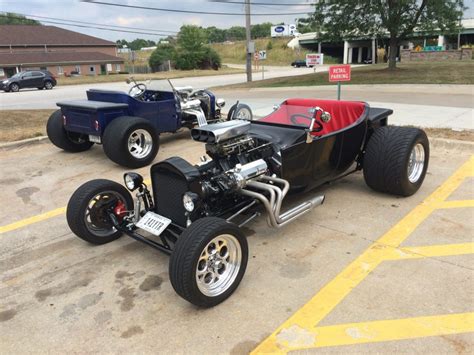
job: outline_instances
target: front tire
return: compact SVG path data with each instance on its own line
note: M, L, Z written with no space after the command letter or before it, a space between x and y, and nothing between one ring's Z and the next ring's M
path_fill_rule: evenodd
M9 91L14 92L18 92L20 88L18 84L16 83L12 83L9 87Z
M70 132L66 131L63 124L63 120L61 110L57 110L49 117L46 128L48 137L53 144L59 148L69 152L73 152L73 153L85 151L90 149L94 143L87 140L86 136L78 133Z
M68 203L66 214L68 224L72 232L82 239L90 243L98 245L108 243L119 238L123 233L114 228L108 217L108 209L111 201L118 200L112 208L117 206L119 202L123 205L123 209L129 211L133 209L133 199L128 190L120 184L109 180L101 179L89 181L78 188L71 197Z
M107 126L103 138L103 149L108 158L120 165L130 168L140 168L150 164L155 158L159 149L159 135L153 125L148 121L142 118L130 116L123 116L115 119Z
M363 162L363 168L364 178L368 186L377 191L389 193L404 196L410 196L417 192L424 180L428 166L429 160L429 142L425 132L421 129L410 127L403 127L385 126L375 130L368 142Z
M177 242L170 259L169 273L172 286L180 296L196 306L203 307L213 307L227 299L236 289L244 276L248 259L248 246L246 238L238 227L220 218L212 217L205 217L194 222L182 233Z
M227 118L228 120L237 119L252 120L253 118L253 114L251 109L248 105L239 103L240 104L234 104L229 110Z

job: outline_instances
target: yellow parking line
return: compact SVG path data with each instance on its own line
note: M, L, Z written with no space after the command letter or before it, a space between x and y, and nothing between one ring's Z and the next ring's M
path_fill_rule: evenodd
M411 259L432 257L451 256L461 255L474 254L474 243L471 242L469 243L449 244L445 245L420 246L414 247L405 247L398 249L394 249L393 258L387 255L387 259L390 260Z
M66 207L62 207L40 214L15 222L2 226L0 226L0 235L9 232L25 227L29 225L33 224L55 217L65 213L66 211ZM151 179L147 179L143 182L148 185L151 183Z
M461 208L474 207L474 200L460 200L458 201L445 201L440 203L435 207L438 209L442 209Z
M67 207L62 207L55 209L42 214L37 215L0 227L0 234L2 234L24 227L36 223L52 218L65 213Z
M297 333L292 335L295 339L299 339L296 343L297 347L311 339L318 323L328 315L359 283L384 260L390 260L390 256L393 255L393 247L398 248L403 241L435 210L437 205L448 198L459 186L467 176L471 176L474 170L474 155L419 205L415 208L376 242L371 245L368 249L325 286L307 303L281 325L255 349L253 353L284 353L294 349L288 342L281 342L278 337L282 334L293 331Z
M308 335L306 343L291 346L291 350L298 350L323 347L349 345L369 343L410 339L424 337L466 333L474 331L474 313L463 313L459 314L452 314L420 317L352 323L328 326L315 327L313 337L314 343L310 345L310 339ZM291 345L295 339L290 333L279 335L287 344Z

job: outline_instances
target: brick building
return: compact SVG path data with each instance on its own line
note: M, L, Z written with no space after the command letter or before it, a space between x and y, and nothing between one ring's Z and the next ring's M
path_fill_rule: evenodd
M72 72L76 72L82 75L93 75L115 73L124 70L124 60L117 56L116 43L53 26L27 25L0 25L0 77L9 77L19 71L30 69L41 69L48 70L56 76L68 75Z

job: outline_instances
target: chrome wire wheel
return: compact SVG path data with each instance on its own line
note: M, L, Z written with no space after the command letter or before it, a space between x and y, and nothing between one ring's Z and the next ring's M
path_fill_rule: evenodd
M50 81L46 81L45 85L44 85L47 90L51 90L53 87L52 83Z
M242 249L237 239L233 236L229 234L223 234L212 239L203 250L198 260L196 268L196 280L199 290L205 295L209 297L215 297L220 295L232 286L239 272L242 260Z
M113 234L117 231L116 228L111 225L107 213L108 213L107 208L110 201L115 198L123 202L127 200L122 195L114 191L104 191L96 195L90 200L84 213L84 222L88 231L94 235L100 237L107 237Z
M413 148L410 154L407 171L408 179L411 183L416 183L420 178L422 174L424 169L425 159L425 151L423 146L421 143L417 143Z
M153 146L153 140L151 134L147 130L141 129L137 129L131 133L128 139L128 151L134 158L141 159L145 158L149 155L152 150Z

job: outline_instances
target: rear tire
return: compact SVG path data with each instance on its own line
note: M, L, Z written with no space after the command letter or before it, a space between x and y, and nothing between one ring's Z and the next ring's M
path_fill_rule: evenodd
M56 110L49 118L47 124L47 134L50 140L53 144L59 148L69 152L80 152L85 151L90 149L94 143L88 141L84 135L78 133L70 132L66 131L63 125L63 120L61 110Z
M102 179L98 179L87 182L78 188L73 194L68 202L66 214L68 224L72 232L82 239L90 243L98 245L108 243L121 237L122 233L114 228L109 221L105 207L101 209L98 205L106 203L112 197L119 199L125 205L125 209L129 211L133 209L133 199L128 190L120 184L109 180ZM89 212L88 217L85 212Z
M251 109L248 105L240 103L238 104L234 104L229 110L227 117L228 120L237 119L253 120L253 114ZM237 109L237 112L235 112L236 110Z
M220 218L212 217L205 217L194 222L179 237L170 259L169 274L171 283L174 289L182 298L199 307L213 307L227 299L237 288L244 275L248 259L248 246L246 238L237 226Z
M53 89L53 85L51 81L49 80L48 80L44 82L44 87L46 90L50 90Z
M366 184L374 190L404 196L411 196L419 189L422 184L425 177L429 161L429 142L425 132L421 129L410 127L403 127L385 126L375 130L368 142L363 161L363 171Z
M149 165L155 158L159 149L159 135L153 125L148 121L142 118L130 116L124 116L114 119L106 128L103 137L103 148L105 153L109 159L122 166L135 169Z

